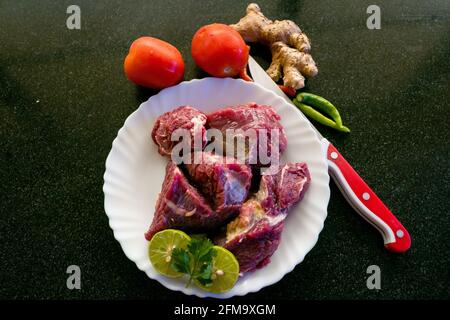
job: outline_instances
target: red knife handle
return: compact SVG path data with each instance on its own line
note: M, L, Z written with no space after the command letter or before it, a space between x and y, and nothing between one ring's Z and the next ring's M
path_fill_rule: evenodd
M327 152L327 158L330 172L335 181L349 202L358 213L380 231L383 237L385 246L388 250L399 253L407 251L411 245L411 239L407 230L367 184L364 181L333 145L324 138Z

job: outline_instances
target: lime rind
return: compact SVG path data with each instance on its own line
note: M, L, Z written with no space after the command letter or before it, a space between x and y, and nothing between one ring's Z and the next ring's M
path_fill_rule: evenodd
M191 238L185 233L179 230L170 229L166 229L155 234L150 241L148 249L150 261L156 271L165 276L172 278L178 278L183 276L183 274L176 271L171 267L171 259L172 251L175 247L186 248Z
M237 281L239 274L239 264L237 260L233 254L225 248L218 246L214 246L212 250L216 250L216 253L213 264L213 270L212 283L203 286L200 282L196 281L195 282L198 287L209 292L218 294L219 293L223 293L230 290L234 286Z
M176 247L185 249L192 238L180 230L170 229L166 229L155 234L152 238L149 244L149 257L152 265L157 272L165 276L172 278L181 278L184 274L176 271L171 267L172 250ZM212 283L203 286L199 281L195 280L195 284L200 288L206 291L217 294L226 292L233 288L239 276L239 264L236 258L231 252L224 248L219 246L212 247L216 252L213 262L213 268Z

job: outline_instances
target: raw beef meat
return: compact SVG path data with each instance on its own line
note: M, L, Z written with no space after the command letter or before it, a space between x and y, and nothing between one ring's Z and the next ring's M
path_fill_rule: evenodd
M225 222L221 215L213 211L206 201L188 181L182 171L173 162L169 162L166 168L166 175L163 183L162 190L157 201L154 217L151 225L145 236L147 240L151 239L155 233L168 228L173 228L191 231L204 231L219 227Z
M179 141L171 141L171 135L175 130L180 128L189 130L192 138L191 145L192 149L194 146L194 139L200 139L202 150L206 143L206 132L205 125L207 120L207 116L198 110L190 106L181 106L171 111L162 114L156 121L152 131L152 136L153 140L158 147L158 151L161 155L170 157L173 148L177 143Z
M260 188L258 192L243 204L238 217L227 225L226 235L221 238L216 239L217 242L232 252L236 257L239 262L241 272L248 272L264 266L270 262L270 258L277 248L281 238L285 218L290 207L301 200L309 185L310 181L310 175L306 164L302 163L289 163L280 168L276 174L270 176L266 175L261 177Z
M274 216L267 214L257 199L253 198L244 203L237 218L228 224L227 229L226 238L218 241L218 244L223 246L234 254L239 263L241 273L249 272L262 267L270 262L270 258L277 248L281 239L281 235L284 225L284 215Z
M309 171L306 163L289 163L281 167L274 175L264 175L261 177L260 188L256 196L256 197L262 204L265 210L275 214L287 214L290 207L301 200L309 186L311 179Z
M259 105L250 102L249 104L221 109L215 112L208 114L208 124L210 128L220 129L225 141L226 139L227 129L242 129L244 132L252 128L257 135L258 143L254 144L246 144L245 157L246 163L263 165L268 165L271 163L261 163L261 159L258 155L259 148L263 147L266 151L268 158L274 153L280 155L284 152L287 144L287 139L283 128L279 121L280 117L271 106ZM272 129L278 130L279 142L277 150L272 147L273 144L271 132ZM267 138L265 145L259 141L262 134ZM236 145L224 145L225 149L228 147L233 147ZM237 137L241 134L237 133L232 136ZM262 147L258 147L260 142ZM266 130L265 134L262 129ZM236 157L236 152L233 153Z
M171 141L171 135L176 129L181 128L189 130L191 140L199 138L201 150L191 148L190 153L185 156L195 161L178 167L172 160L167 165L165 179L156 206L153 221L145 237L149 241L156 232L169 228L181 229L190 232L214 232L223 225L224 232L215 239L216 243L233 252L239 262L241 272L249 272L267 265L279 244L286 217L290 208L303 198L311 179L307 165L303 163L289 163L279 167L272 156L280 156L287 146L286 136L278 115L272 107L250 103L250 104L222 109L207 116L193 107L183 106L162 115L158 118L152 132L152 137L161 155L170 157L177 142ZM203 150L207 142L205 125L211 128L218 129L222 132L224 149L235 147L234 137L238 139L246 136L246 131L252 128L257 136L257 142L245 144L244 163L234 158L238 155L235 149L230 153L235 157L223 157ZM274 166L276 172L271 175L263 175L252 181L252 170L259 171L261 166ZM267 151L267 156L272 162L261 161L260 155L262 151ZM240 132L230 132L229 129L236 130L240 128ZM277 135L272 134L271 129L277 130ZM257 164L252 169L248 164ZM251 187L252 195L247 198ZM279 137L279 144L273 139Z
M237 214L242 204L246 199L250 188L252 175L250 167L244 164L238 164L235 158L224 157L207 152L195 152L192 158L192 164L184 164L191 179L199 189L210 201L213 205L213 209L219 214L225 215L227 218Z

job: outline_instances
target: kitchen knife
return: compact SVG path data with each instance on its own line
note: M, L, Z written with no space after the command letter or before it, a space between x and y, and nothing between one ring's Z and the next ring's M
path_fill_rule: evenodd
M327 162L330 174L349 203L360 215L377 229L381 234L383 238L385 247L390 251L399 253L407 251L410 247L411 243L410 235L406 229L388 208L365 182L332 144L325 138L319 132L306 117L303 113L299 112L307 121L316 134L322 145ZM251 57L249 57L249 69L252 77L255 82L265 88L272 91L283 98L290 104L297 108L290 99L268 75L264 69Z

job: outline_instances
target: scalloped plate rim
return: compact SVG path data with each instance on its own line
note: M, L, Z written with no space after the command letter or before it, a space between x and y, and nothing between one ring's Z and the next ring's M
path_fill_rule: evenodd
M168 289L181 292L188 295L195 295L201 298L208 297L223 299L229 298L233 296L242 296L251 293L257 292L263 288L274 284L281 280L286 274L291 272L299 264L303 261L306 256L317 243L321 231L323 230L324 222L327 216L327 208L330 197L329 178L328 171L326 170L325 181L326 187L323 206L325 210L322 218L314 236L308 247L304 248L304 254L296 259L296 262L275 277L272 277L270 281L264 284L255 285L254 287L248 286L239 292L234 292L230 291L222 294L213 294L199 289L187 288L178 284L163 280L168 279L160 275L151 273L151 269L142 267L138 263L130 254L126 248L124 242L118 238L117 232L112 225L113 218L107 209L108 193L105 187L107 184L108 169L111 165L111 157L114 147L118 140L125 131L126 126L138 116L140 112L145 112L146 105L150 105L152 101L157 100L158 96L166 94L171 91L181 90L187 86L210 82L218 82L237 81L244 85L248 85L255 86L266 94L272 95L274 100L280 104L285 105L299 113L301 113L298 109L286 102L280 97L256 83L243 81L242 79L222 78L216 78L206 77L208 78L196 79L180 82L178 85L163 89L157 94L150 97L146 101L141 103L138 108L129 115L124 122L124 124L118 131L118 133L111 145L111 149L105 161L105 172L103 176L104 205L105 211L108 217L108 225L113 231L114 238L118 241L127 258L134 262L140 271L144 271L148 277L159 282ZM314 133L309 122L299 115L303 124L307 127L307 131ZM321 160L323 168L327 168L326 160L324 154L321 154ZM317 144L321 144L317 137ZM218 107L224 107L224 105L218 105Z

